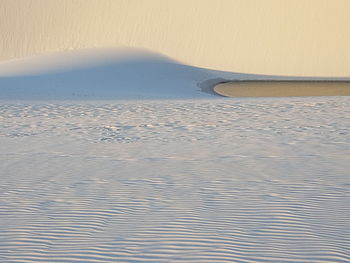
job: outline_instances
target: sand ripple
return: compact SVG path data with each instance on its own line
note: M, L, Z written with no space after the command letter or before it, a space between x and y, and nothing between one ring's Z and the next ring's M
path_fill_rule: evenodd
M251 99L241 100L103 103L95 104L0 104L0 142L3 150L0 154L0 234L0 262L350 262L350 208L349 160L350 152L349 116L350 102L348 98L309 98L305 99Z

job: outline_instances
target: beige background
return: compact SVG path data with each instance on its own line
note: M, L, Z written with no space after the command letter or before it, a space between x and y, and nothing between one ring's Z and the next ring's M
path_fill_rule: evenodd
M188 64L214 69L239 72L271 74L325 76L350 76L350 0L344 0L133 0L0 0L0 61L49 51L108 46L128 46L143 47L166 55Z

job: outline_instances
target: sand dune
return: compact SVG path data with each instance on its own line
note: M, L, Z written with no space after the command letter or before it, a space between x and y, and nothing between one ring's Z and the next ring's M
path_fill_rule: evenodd
M56 52L43 55L7 61L0 63L0 99L25 99L29 100L42 99L110 99L191 98L210 98L210 87L223 79L232 78L240 75L238 74L208 70L185 65L165 56L142 49L119 48L105 48L103 49L89 49L76 51ZM205 84L207 80L212 80L209 87Z
M348 98L246 98L226 99L214 95L214 90L232 92L231 84L219 84L230 81L305 81L302 75L332 77L350 75L348 11L349 0L311 0L305 1L253 0L0 0L0 262L7 262L205 262L350 262L349 157L350 102ZM281 92L274 87L268 87L263 95ZM267 75L238 74L233 72L253 72ZM259 93L264 88L260 84L252 89ZM241 87L241 92L250 92L251 88ZM284 90L295 94L287 84Z
M67 99L71 100L92 99L162 99L197 98L211 98L215 95L232 96L240 96L244 95L255 96L304 96L335 95L348 95L348 83L335 88L328 82L324 83L320 82L294 89L287 85L281 85L277 88L270 88L253 81L262 80L265 85L267 80L274 80L274 84L289 80L299 81L311 80L331 80L327 78L318 78L275 76L237 73L205 69L183 64L169 57L145 49L127 48L96 48L68 51L54 52L0 62L0 99L53 100ZM246 80L250 82L240 82L239 87L226 83L231 80L238 81ZM349 80L346 78L330 78L334 80ZM249 87L243 83L257 84Z
M219 4L214 0L170 1L157 0L141 1L111 0L0 0L0 99L107 99L152 98L209 98L215 84L232 80L304 80L300 78L292 78L287 76L311 76L314 81L319 75L331 79L350 76L350 53L348 45L349 28L347 22L348 1L341 0L331 1L310 0L304 3L274 0L261 1L249 0L222 0ZM341 95L345 92L323 92L321 87L306 87L307 91L296 88L293 92L285 86L281 89L261 94L256 90L251 94L272 96L309 95ZM226 83L215 89L222 95L232 94ZM253 75L234 73L235 72L255 73ZM259 90L265 92L265 88Z
M272 75L335 76L350 76L350 56L349 41L350 31L348 13L350 5L348 0L310 0L306 1L254 0L179 0L175 1L153 0L142 1L124 0L0 0L0 60L4 60L48 52L86 48L105 47L134 47L145 48L168 56L189 65L223 71L255 73Z

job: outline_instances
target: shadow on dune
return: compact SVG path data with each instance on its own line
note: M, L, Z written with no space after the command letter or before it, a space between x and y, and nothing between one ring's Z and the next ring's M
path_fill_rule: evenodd
M231 82L232 86L241 81L253 80L258 81L265 80L273 82L282 80L299 81L331 80L327 78L287 77L233 73L206 69L185 65L159 54L141 49L129 48L106 48L104 49L93 49L59 52L15 60L0 62L0 99L5 100L97 100L120 99L176 99L199 98L215 98L220 95L214 91L214 86L220 83ZM347 81L350 79L337 79Z
M224 80L239 75L233 73L221 72L184 65L161 55L141 50L117 50L91 50L80 52L69 51L46 56L35 57L11 61L0 65L0 99L51 99L55 100L66 99L142 99L147 98L151 99L164 98L208 98L213 97L212 86Z

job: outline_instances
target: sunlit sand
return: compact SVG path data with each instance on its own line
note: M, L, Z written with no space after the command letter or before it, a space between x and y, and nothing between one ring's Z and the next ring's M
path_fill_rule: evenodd
M220 95L230 97L289 97L312 96L350 96L350 82L346 81L238 81L234 82L230 82L218 84L214 88L215 92Z
M0 38L0 60L6 60L50 52L84 48L119 47L123 46L144 48L170 57L185 64L198 67L223 71L270 75L326 76L337 77L350 75L350 54L349 50L350 32L348 13L350 2L345 0L331 1L309 0L305 1L253 0L249 1L243 0L191 0L166 1L162 0L134 1L118 0L25 0L0 0L1 33Z
M82 262L86 263L107 262L204 262L295 262L350 262L349 158L350 154L350 97L327 97L350 95L350 53L349 0L326 1L234 0L152 0L142 1L120 0L0 0L0 262ZM250 98L227 98L223 96L255 96Z

